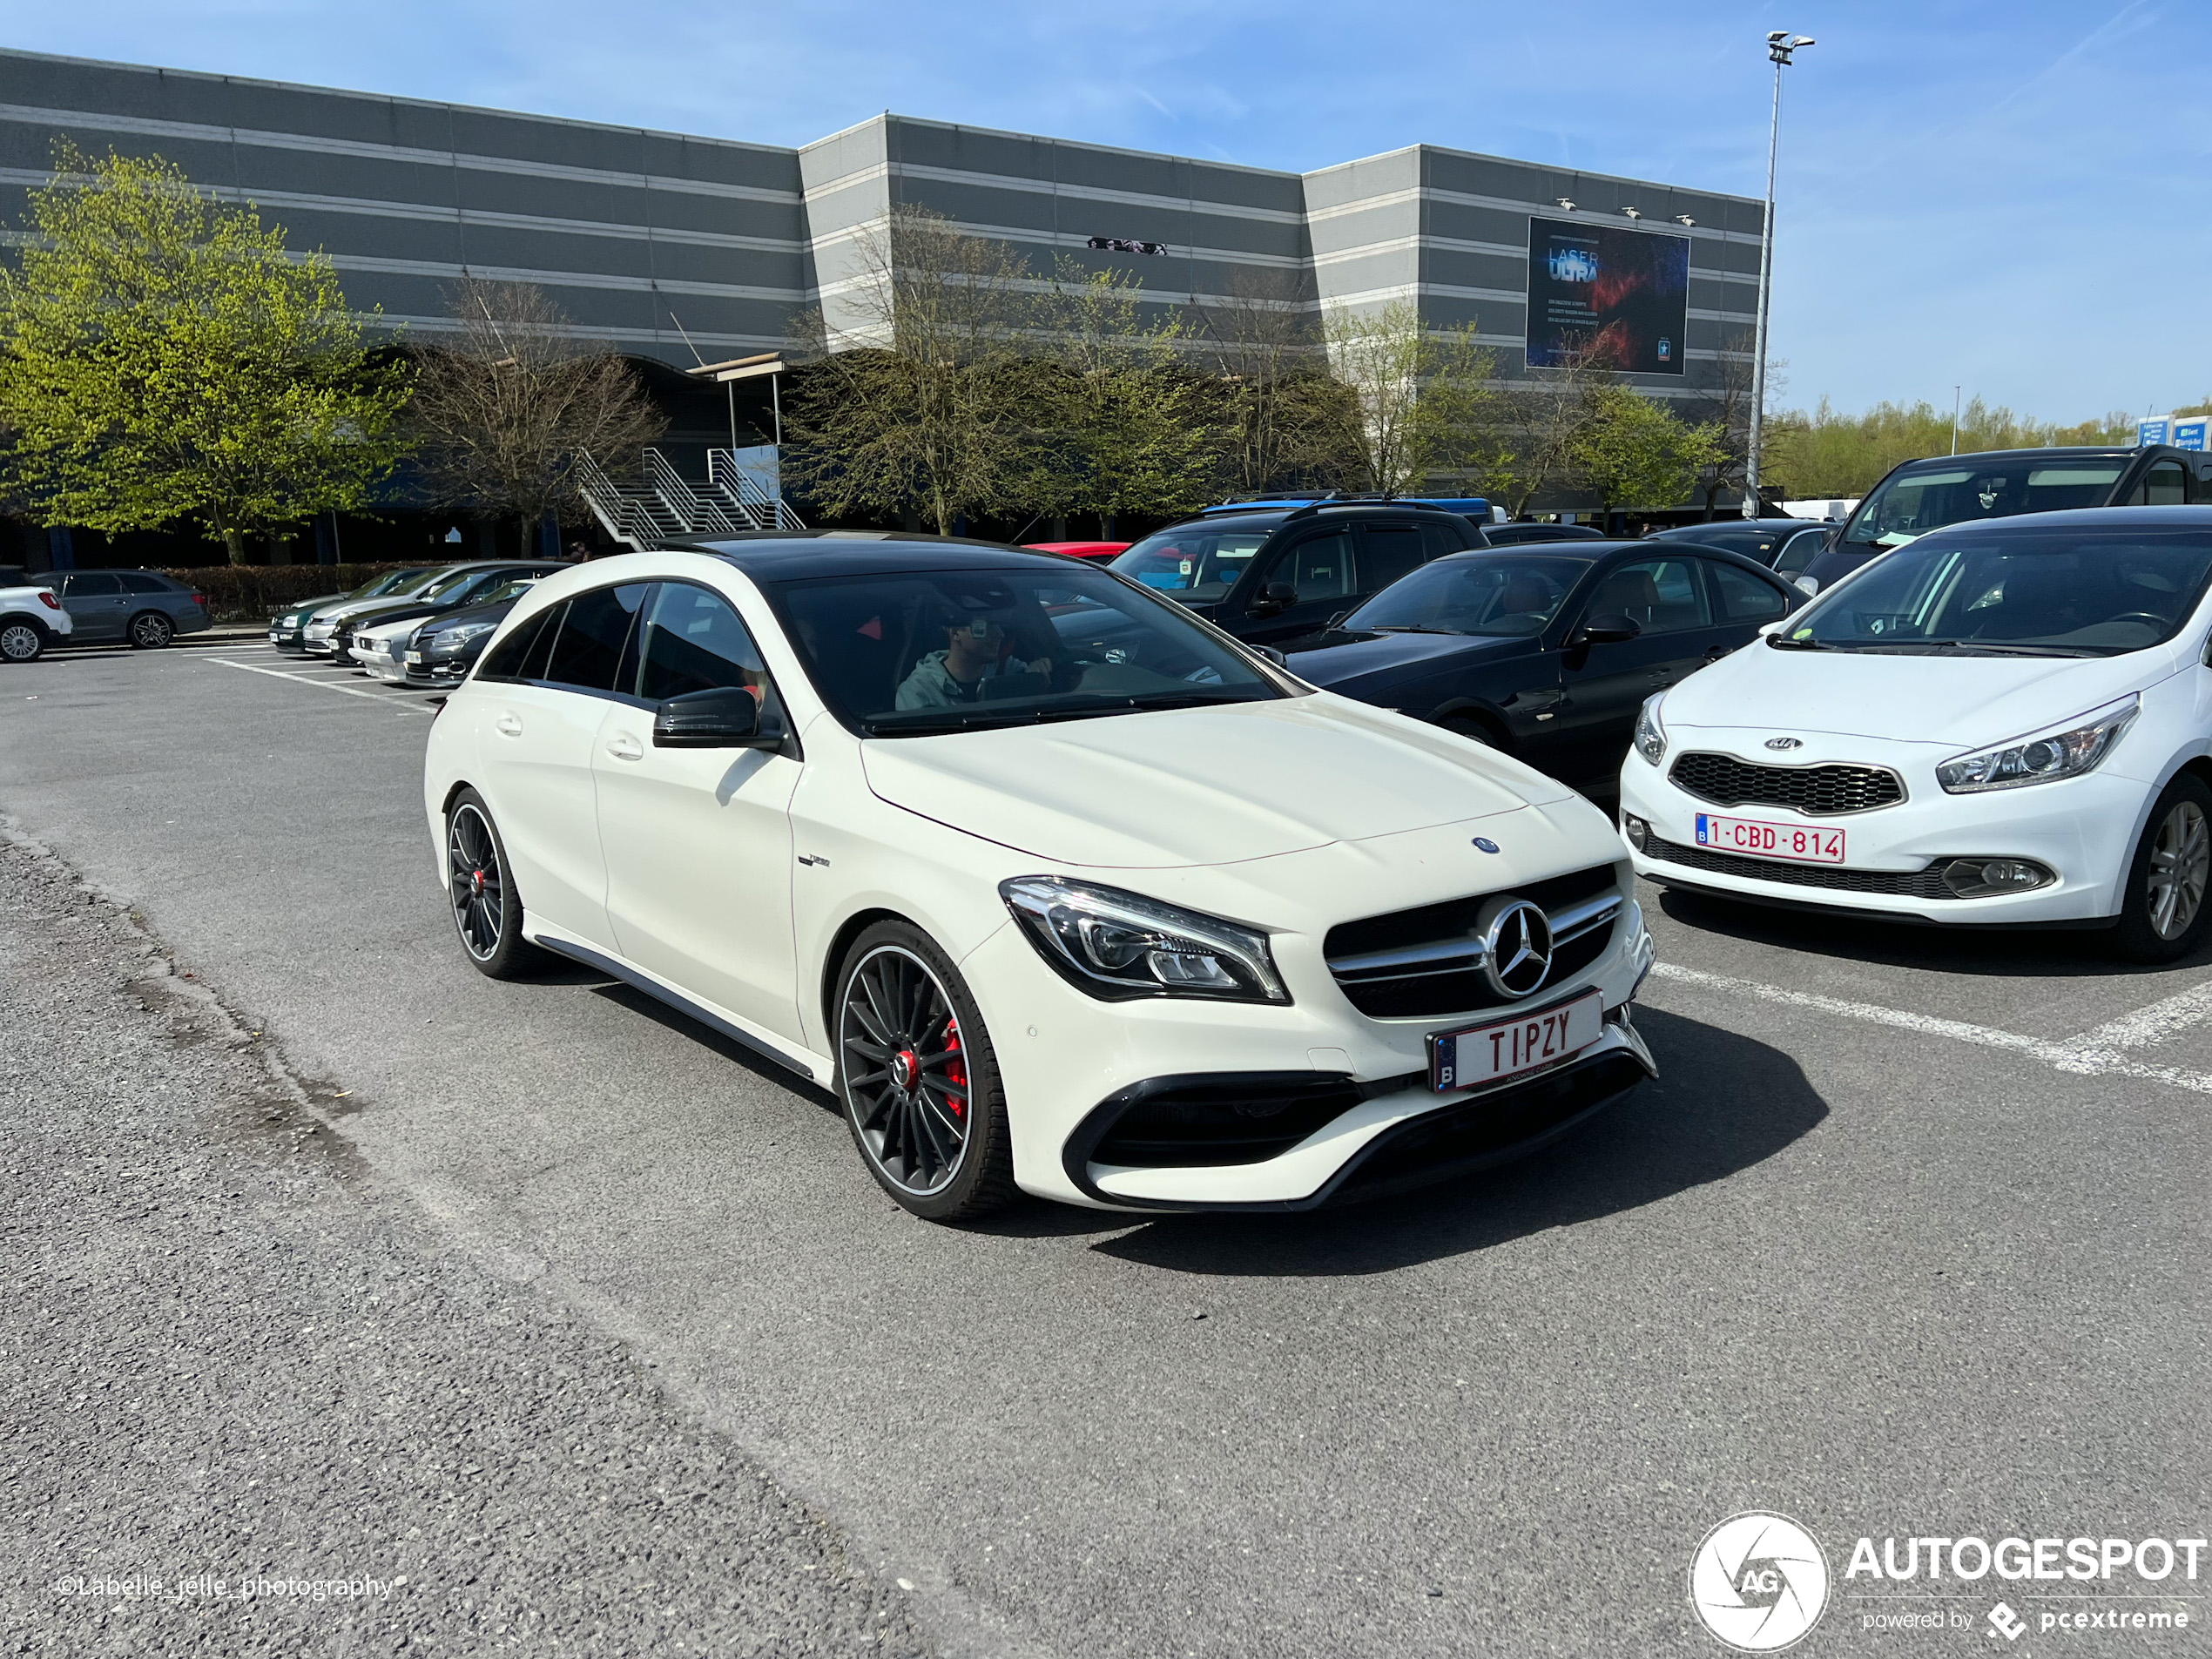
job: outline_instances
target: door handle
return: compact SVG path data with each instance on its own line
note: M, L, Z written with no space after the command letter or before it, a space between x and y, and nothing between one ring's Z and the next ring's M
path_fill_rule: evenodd
M629 761L641 759L644 750L638 739L632 734L623 732L615 735L606 744L607 752L616 759Z
M495 723L496 729L502 735L509 737L520 737L523 728L520 718L509 711L499 715Z

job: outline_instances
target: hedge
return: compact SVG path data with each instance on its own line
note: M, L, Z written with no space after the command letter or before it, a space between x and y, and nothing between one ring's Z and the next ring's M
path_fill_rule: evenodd
M214 566L172 569L161 572L206 596L211 617L217 622L264 622L283 608L324 595L349 592L392 570L412 567L401 562L389 563L299 564L286 566Z

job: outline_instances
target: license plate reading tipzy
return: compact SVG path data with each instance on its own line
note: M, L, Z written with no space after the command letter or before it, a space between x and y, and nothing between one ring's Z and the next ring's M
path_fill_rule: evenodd
M1841 864L1844 861L1845 833L1841 830L1700 814L1696 816L1696 838L1698 846L1757 856L1799 861Z
M1571 1001L1508 1020L1428 1038L1432 1088L1440 1092L1466 1089L1539 1069L1569 1058L1601 1037L1603 1028L1602 992L1593 990Z

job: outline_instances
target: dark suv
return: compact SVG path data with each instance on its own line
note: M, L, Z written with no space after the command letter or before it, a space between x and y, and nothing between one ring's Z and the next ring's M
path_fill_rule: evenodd
M1111 561L1114 570L1175 599L1239 638L1262 644L1311 634L1434 557L1487 544L1480 528L1457 513L1415 504L1377 499L1212 511L1150 535Z
M1993 518L2065 509L2139 505L2172 505L2212 502L2212 455L2160 445L2137 449L2113 448L2054 448L1986 452L1915 460L1900 464L1875 486L1819 555L1806 566L1797 585L1817 593L1888 550L1939 527Z

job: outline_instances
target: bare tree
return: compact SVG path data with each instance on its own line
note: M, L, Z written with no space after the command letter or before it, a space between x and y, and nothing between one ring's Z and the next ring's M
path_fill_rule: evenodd
M425 475L439 504L483 518L519 518L525 532L550 515L576 514L583 509L577 461L587 453L608 465L622 467L666 429L666 419L650 400L635 370L610 347L578 336L558 306L537 287L467 279L454 291L449 308L457 328L452 336L420 350L411 417L421 442Z
M1347 445L1357 419L1347 388L1330 375L1326 347L1310 288L1288 273L1244 271L1231 276L1226 292L1194 301L1193 337L1203 340L1220 379L1224 484L1246 496L1296 485L1332 487L1355 481L1359 463Z
M834 325L819 307L802 317L794 328L794 349L806 363L786 413L791 448L785 475L834 516L927 514L941 534L950 534L959 516L1007 506L1015 498L1034 427L1020 349L1028 311L1027 264L1006 244L965 234L942 215L906 206L861 245L859 284L841 301Z
M1543 378L1514 381L1497 395L1497 444L1488 469L1480 474L1487 494L1503 502L1511 516L1521 516L1538 496L1577 480L1577 456L1600 410L1596 395L1619 379L1607 361L1584 354L1567 354L1559 367L1543 371Z
M1496 446L1490 386L1495 366L1494 354L1477 344L1475 324L1432 334L1415 307L1401 300L1369 312L1334 307L1325 315L1330 361L1334 375L1349 390L1354 418L1346 438L1370 490L1393 496L1416 490L1440 472L1486 474L1496 462Z

